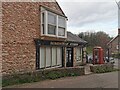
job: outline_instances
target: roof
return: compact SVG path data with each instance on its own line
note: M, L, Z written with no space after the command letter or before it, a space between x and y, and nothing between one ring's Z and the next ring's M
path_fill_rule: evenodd
M79 43L86 44L87 42L76 35L70 32L67 32L67 42Z
M115 37L106 44L108 45L112 42L117 38L118 38L118 35Z
M59 15L64 17L68 19L67 20L69 19L67 17L62 10L57 2L56 3L56 4L59 8L61 10L62 14L56 10L54 10L46 6L41 4L40 6L44 8L49 11Z
M60 6L56 0L55 1L56 3L62 12L65 17L67 18L67 17Z

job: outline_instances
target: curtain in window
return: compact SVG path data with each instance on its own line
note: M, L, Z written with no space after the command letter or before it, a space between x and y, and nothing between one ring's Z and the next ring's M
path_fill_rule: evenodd
M57 62L56 63L57 56L56 51L56 47L52 47L52 66L55 66Z
M51 48L50 47L46 47L46 67L50 67L51 65Z
M58 47L57 50L57 65L62 65L62 52L60 47Z
M44 47L41 47L40 50L40 68L44 68L45 66L45 51Z
M62 48L60 47L51 47L53 48L49 47L40 47L40 68L44 68L47 67L45 68L52 66L50 67L54 66L53 67L58 65L62 65Z

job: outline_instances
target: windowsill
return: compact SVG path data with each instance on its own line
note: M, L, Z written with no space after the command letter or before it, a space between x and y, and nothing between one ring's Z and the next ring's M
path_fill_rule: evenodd
M62 36L53 35L47 34L48 35L45 34L41 34L41 36L45 36L58 38L68 38L64 36Z
M58 37L56 35L52 35L48 34L47 35L45 34L41 34L41 36L45 36L54 37Z
M56 36L59 38L67 38L64 36Z

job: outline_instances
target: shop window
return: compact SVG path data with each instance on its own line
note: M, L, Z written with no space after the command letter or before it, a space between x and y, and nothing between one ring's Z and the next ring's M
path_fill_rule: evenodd
M56 47L52 47L52 66L55 66L57 62L57 58Z
M46 67L50 67L51 65L51 55L52 57L51 52L51 48L50 47L46 47Z
M45 66L45 51L44 47L41 47L40 50L40 68L44 68Z
M76 48L76 59L77 61L81 61L83 59L81 58L82 56L81 50L82 52L81 48Z
M62 53L61 48L57 48L57 65L61 65L62 61Z
M58 47L40 47L40 68L54 67L57 66L62 66L62 48Z

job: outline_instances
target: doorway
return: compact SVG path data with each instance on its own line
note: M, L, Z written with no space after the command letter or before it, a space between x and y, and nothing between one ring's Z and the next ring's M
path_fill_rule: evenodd
M66 54L66 66L69 67L73 67L73 48L69 47L67 47Z

